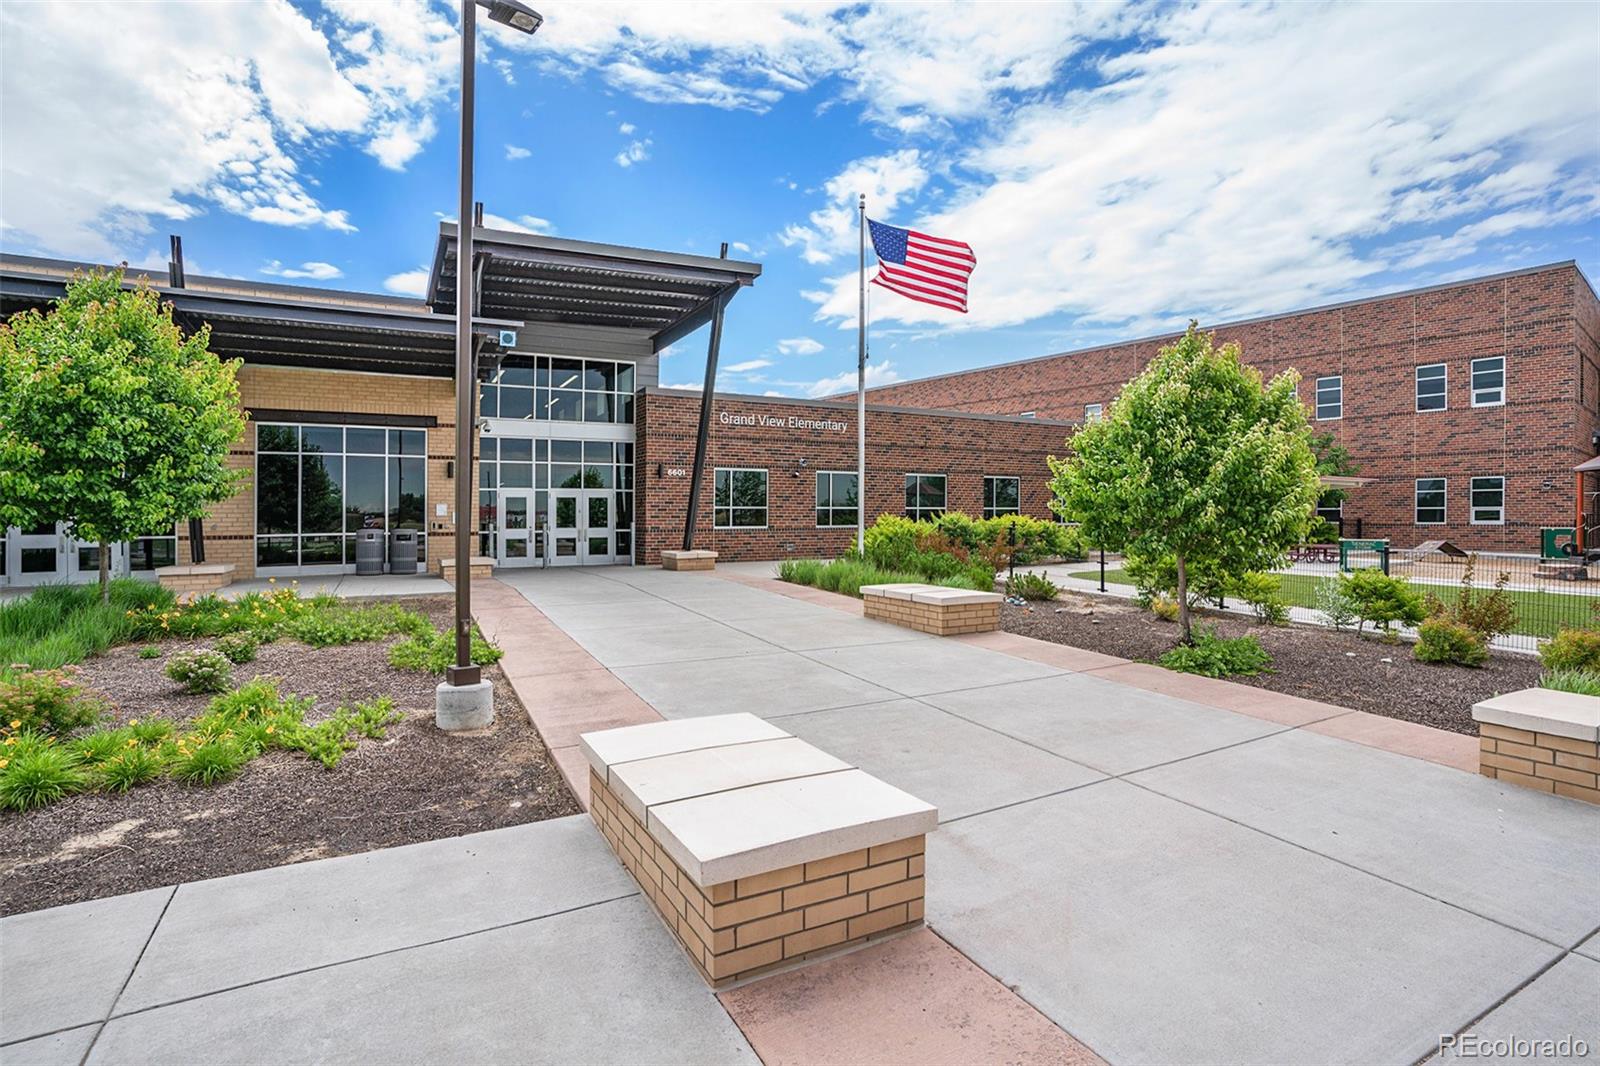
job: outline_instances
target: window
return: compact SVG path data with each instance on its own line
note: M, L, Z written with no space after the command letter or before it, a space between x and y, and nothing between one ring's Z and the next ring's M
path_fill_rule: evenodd
M426 432L421 429L391 429L355 426L259 424L257 428L256 492L256 562L261 567L339 565L354 563L354 534L363 529L424 529L426 488ZM419 553L424 550L425 534L419 534ZM155 542L149 550L160 551L163 546Z
M718 468L714 472L714 527L719 528L765 528L767 524L768 478L766 469Z
M1085 405L1084 414L1084 420L1087 422L1097 421L1102 417L1103 405L1098 403Z
M816 523L818 527L831 527L836 526L855 527L858 520L858 474L849 472L817 471L816 476Z
M1446 498L1447 478L1424 478L1415 480L1415 523L1419 525L1431 525L1444 524L1446 520Z
M931 518L943 513L946 506L946 476L942 474L906 474L905 481L906 516L914 519Z
M983 517L990 518L1003 514L1017 514L1020 509L1020 479L1016 477L994 476L985 476L983 487Z
M1447 409L1447 364L1440 363L1417 367L1415 371L1415 409L1419 412L1438 411Z
M1470 520L1472 524L1504 524L1504 477L1473 477L1470 482Z
M1036 418L1037 415L1036 411L1030 411L1021 412L1018 417L1025 418Z
M1336 420L1342 418L1342 375L1317 378L1315 384L1315 419L1320 420Z
M1342 522L1343 493L1338 491L1330 491L1322 494L1319 498L1315 511L1318 517L1336 526Z
M631 424L634 420L635 367L634 363L544 356L508 356L492 380L481 387L480 414L487 417Z
M493 558L497 553L497 531L500 526L499 491L503 489L533 489L533 508L530 523L533 550L542 556L544 549L542 527L551 521L549 488L613 489L612 555L624 561L632 557L633 444L600 441L554 440L486 436L481 437L479 473L480 553Z
M1503 405L1505 401L1506 386L1505 373L1506 369L1504 356L1471 360L1471 371L1472 407Z

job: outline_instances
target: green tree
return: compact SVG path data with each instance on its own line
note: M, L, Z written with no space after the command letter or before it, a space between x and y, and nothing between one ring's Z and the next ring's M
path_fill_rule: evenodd
M64 523L73 536L99 544L101 598L109 591L109 544L167 530L180 521L203 516L211 505L231 496L246 472L228 468L226 454L245 426L235 379L238 361L224 362L208 351L208 326L185 338L147 283L125 291L121 271L99 271L73 277L65 294L48 313L24 310L0 326L0 527Z
M1053 508L1062 518L1079 522L1087 540L1146 562L1172 558L1183 641L1191 641L1189 582L1196 570L1235 582L1249 571L1271 569L1307 532L1318 493L1318 478L1305 413L1295 393L1299 375L1289 370L1264 384L1258 370L1242 365L1237 344L1213 348L1211 337L1192 323L1182 339L1162 349L1145 370L1122 390L1105 418L1087 423L1070 439L1067 459L1051 457Z
M1318 476L1353 476L1359 473L1359 468L1346 448L1339 442L1332 432L1313 433L1309 442L1316 460ZM1348 490L1337 488L1326 488L1321 490L1317 507L1331 509L1342 504L1349 496Z

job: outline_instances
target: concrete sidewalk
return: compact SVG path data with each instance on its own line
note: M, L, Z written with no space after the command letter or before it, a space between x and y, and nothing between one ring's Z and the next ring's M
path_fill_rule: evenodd
M1599 1049L1600 811L1578 802L1507 787L1427 756L1413 737L1377 738L1354 712L999 634L941 640L860 618L849 600L771 583L770 568L732 566L709 575L634 569L501 573L506 588L479 598L484 627L509 648L505 666L543 731L577 732L608 712L625 720L749 711L939 806L945 823L928 841L928 919L935 932L712 997L585 818L566 819L59 908L0 921L0 1062L267 1061L905 1061L1203 1062L1414 1062L1436 1050L1441 1034L1582 1038Z

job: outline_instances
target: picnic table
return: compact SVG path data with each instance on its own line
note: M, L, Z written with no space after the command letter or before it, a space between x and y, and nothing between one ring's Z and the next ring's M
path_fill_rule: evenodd
M1338 549L1336 545L1314 544L1316 545L1303 545L1291 548L1288 553L1288 557L1291 562L1326 563L1338 563Z

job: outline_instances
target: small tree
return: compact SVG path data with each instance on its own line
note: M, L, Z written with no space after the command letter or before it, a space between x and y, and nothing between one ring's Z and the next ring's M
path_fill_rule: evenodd
M1248 571L1270 569L1307 533L1318 494L1318 480L1305 413L1295 393L1299 375L1289 370L1264 384L1258 370L1242 365L1237 344L1213 348L1212 338L1192 323L1182 339L1162 349L1146 369L1123 389L1104 419L1088 423L1068 442L1072 453L1066 460L1051 457L1053 508L1061 517L1080 522L1089 541L1142 560L1173 559L1183 641L1191 641L1189 580L1196 568L1234 582Z
M209 327L185 338L147 284L124 291L121 270L76 276L51 312L24 311L0 326L0 527L64 523L73 536L98 543L101 598L109 594L109 545L170 528L179 521L203 516L211 505L230 496L246 473L227 467L227 451L245 426L235 379L238 361L223 362L208 351Z

